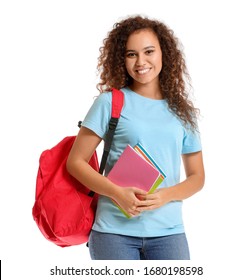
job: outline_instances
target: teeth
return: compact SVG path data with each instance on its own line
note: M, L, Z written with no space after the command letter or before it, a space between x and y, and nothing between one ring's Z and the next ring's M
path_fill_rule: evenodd
M139 75L140 74L144 74L148 72L150 70L148 69L144 69L142 70L138 70Z

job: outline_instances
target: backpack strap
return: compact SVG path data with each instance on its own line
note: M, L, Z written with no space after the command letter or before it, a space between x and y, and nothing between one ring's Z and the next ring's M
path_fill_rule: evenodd
M102 175L106 165L106 164L109 153L113 139L114 135L120 116L124 101L124 95L122 91L113 88L112 91L112 103L111 114L111 118L109 122L109 129L106 135L106 140L104 146L103 153L100 165L99 172ZM88 195L92 197L94 196L95 192L91 191L90 191Z
M108 156L110 150L114 135L120 116L123 105L124 99L124 95L122 91L113 88L112 91L112 101L111 118L109 122L109 129L106 136L106 141L105 141L103 153L100 166L99 173L103 174Z

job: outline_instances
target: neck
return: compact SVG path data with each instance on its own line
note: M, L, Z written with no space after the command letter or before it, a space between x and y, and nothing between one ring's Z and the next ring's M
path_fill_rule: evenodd
M131 90L143 96L148 98L155 99L160 100L158 99L163 99L163 98L159 85L148 85L133 83L130 87Z

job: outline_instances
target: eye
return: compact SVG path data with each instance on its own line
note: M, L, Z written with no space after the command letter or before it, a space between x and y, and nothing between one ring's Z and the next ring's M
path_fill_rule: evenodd
M132 52L128 52L126 55L126 57L131 58L135 57L136 55L136 53Z
M148 50L145 52L147 55L151 55L154 51L155 50Z

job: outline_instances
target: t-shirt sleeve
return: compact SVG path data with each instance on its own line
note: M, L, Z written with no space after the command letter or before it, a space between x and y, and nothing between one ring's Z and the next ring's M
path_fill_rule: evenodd
M193 131L189 129L185 129L184 134L182 152L182 154L186 154L201 151L202 149L201 141L200 137L200 133L197 131Z
M102 94L98 96L95 100L93 104L90 108L82 123L82 126L86 127L91 130L99 136L99 137L104 138L106 133L108 129L108 126L111 115L111 110L112 94L110 93L102 93Z

